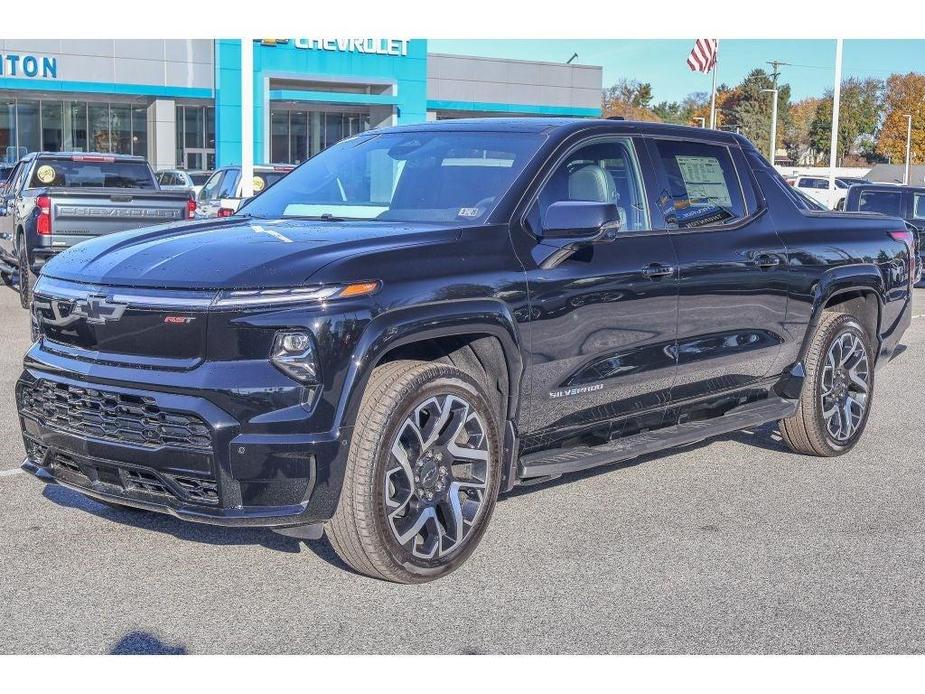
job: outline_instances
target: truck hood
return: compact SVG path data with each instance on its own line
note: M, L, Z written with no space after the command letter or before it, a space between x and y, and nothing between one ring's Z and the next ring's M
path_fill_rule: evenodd
M285 219L258 219L231 217L226 219L163 225L109 235L84 242L60 254L43 267L42 275L82 283L129 287L203 289L243 289L300 286L326 264L354 255L389 248L436 243L457 238L460 229L441 225L366 221L320 221Z

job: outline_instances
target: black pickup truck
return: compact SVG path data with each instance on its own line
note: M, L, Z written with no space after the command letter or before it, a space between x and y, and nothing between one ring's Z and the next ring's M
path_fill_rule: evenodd
M911 237L901 219L821 211L803 201L742 136L700 129L604 120L510 119L449 121L371 131L342 142L308 161L228 218L114 234L82 244L48 262L34 291L34 337L15 391L27 455L22 467L42 480L67 485L103 502L167 513L186 520L232 526L262 526L311 540L325 532L344 561L362 574L400 582L425 582L454 570L471 554L485 531L499 495L522 483L543 480L776 420L789 447L802 454L834 457L851 449L862 435L874 400L875 369L889 362L911 319Z
M23 307L28 308L37 274L50 257L86 239L118 231L193 218L195 204L188 192L160 191L148 162L139 156L87 153L39 153L30 153L18 162L7 183L0 191L0 276L7 285L18 290Z

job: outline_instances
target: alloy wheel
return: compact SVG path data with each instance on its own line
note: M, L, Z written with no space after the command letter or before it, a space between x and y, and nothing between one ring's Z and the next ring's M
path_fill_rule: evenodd
M389 527L396 542L415 557L424 560L441 559L458 551L465 543L478 522L484 508L491 475L489 440L484 421L473 405L458 395L442 394L429 398L415 407L399 427L389 452L389 463L385 466L384 499Z
M821 403L822 416L828 433L836 442L843 443L849 440L859 428L864 419L868 405L871 379L869 360L863 340L855 332L845 331L835 338L828 350L822 374Z

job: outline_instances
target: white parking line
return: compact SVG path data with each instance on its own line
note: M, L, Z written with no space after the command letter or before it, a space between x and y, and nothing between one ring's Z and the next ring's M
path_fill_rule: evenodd
M0 470L0 477L4 477L9 476L23 472L23 470L17 468L17 469L4 470Z

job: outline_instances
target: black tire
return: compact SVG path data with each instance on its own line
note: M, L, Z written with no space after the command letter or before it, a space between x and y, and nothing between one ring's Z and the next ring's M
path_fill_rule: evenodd
M484 533L494 509L500 484L500 444L498 419L479 381L460 369L440 362L394 361L375 368L365 391L350 446L342 491L336 513L326 527L326 534L339 557L357 572L376 578L402 583L424 583L454 571L471 555ZM395 446L415 439L407 434L410 426L418 436L417 442L435 431L444 432L430 448L407 454L404 467L392 451ZM425 526L402 545L396 525L402 523L413 529L430 507L432 512ZM460 486L468 486L460 469L483 470L480 490L460 490ZM465 531L462 509L477 507ZM394 500L403 494L396 490L408 480L405 505ZM435 543L433 559L420 557L430 543ZM431 422L429 412L439 413L431 429L417 424ZM483 462L464 463L474 454L485 456ZM426 501L434 487L425 488L425 484L438 485L433 501ZM464 440L465 455L459 459L460 440ZM473 426L482 434L474 435L468 430ZM455 529L455 541L446 528ZM444 551L444 540L450 541L450 548ZM451 456L448 445L458 452ZM438 427L446 412L446 423ZM433 471L441 476L434 482Z
M22 308L30 309L33 295L33 289L36 277L32 271L28 259L24 238L20 237L19 242L18 255L19 273L19 292Z
M852 449L863 434L869 416L874 390L874 366L875 358L867 332L858 320L849 314L825 311L812 337L805 361L806 378L796 413L791 417L781 420L779 424L783 439L792 450L800 454L830 457L844 454ZM843 438L833 435L828 419L824 416L823 393L829 392L826 373L826 361L834 343L846 336L854 336L861 342L866 353L867 366L864 380L868 383L863 410L849 435ZM852 415L848 413L847 418L852 421Z

